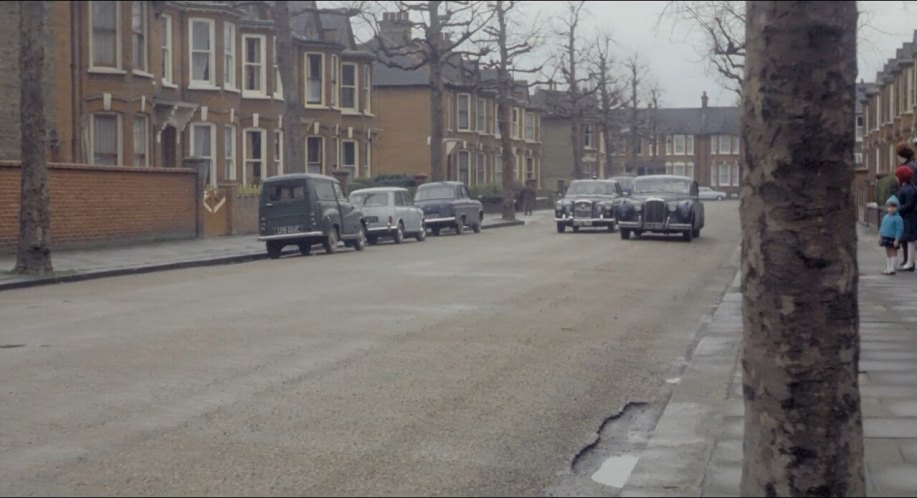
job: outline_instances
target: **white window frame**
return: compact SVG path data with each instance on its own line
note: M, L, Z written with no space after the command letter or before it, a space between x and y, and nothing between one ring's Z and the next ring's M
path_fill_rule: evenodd
M738 163L733 163L731 170L731 185L737 188L740 184L740 167Z
M528 112L524 112L524 139L527 141L534 142L535 138L535 117L534 113Z
M116 136L117 160L115 166L123 165L123 137L122 118L120 113L108 112L99 112L91 114L90 127L90 157L92 161L92 164L98 164L95 160L95 120L97 116L115 117L116 121Z
M135 114L132 120L132 165L139 167L148 167L150 163L150 124L149 126L150 121L148 116L140 114ZM136 130L138 121L142 121L143 125L143 132L141 136L143 141L143 158L144 156L143 164L137 164L136 156L137 154L137 130Z
M694 149L694 135L686 135L686 155L693 156L695 152Z
M471 121L472 123L471 114L471 94L467 93L458 93L456 100L456 110L457 122L456 120L457 131L471 131ZM465 122L463 126L462 119L464 112Z
M486 133L487 121L487 101L483 98L479 97L476 99L475 128L478 133Z
M215 89L216 74L215 53L215 22L213 19L201 18L188 18L188 65L189 89ZM193 27L196 22L205 23L209 25L209 49L208 53L209 61L209 80L198 80L194 79L193 64L193 56L195 52L193 40L194 32Z
M359 152L359 142L351 139L340 140L340 169L349 171L352 167L351 178L356 178L360 169L358 169L360 155ZM348 165L344 164L345 156L344 152L345 144L353 144L354 150L354 161L352 165Z
M724 162L719 165L719 169L718 184L722 186L729 186L731 183L731 165L725 162ZM725 181L723 174L725 170Z
M732 145L732 154L736 155L740 154L740 137L738 136L733 136L731 137Z
M672 169L672 174L678 176L685 176L685 163L683 162L676 162L672 164L673 168Z
M235 181L237 178L237 147L236 126L233 124L228 124L224 126L224 140L223 144L224 160L224 179L228 181Z
M725 155L730 153L731 149L731 135L719 135L718 140L719 144L718 145L719 151L720 149L720 154ZM723 143L725 139L726 143L726 147L723 147L724 143Z
M718 136L716 135L711 135L709 136L710 146L710 154L713 155L718 154Z
M519 139L519 121L520 123L519 109L516 107L512 107L511 114L511 139Z
M340 65L340 75L339 73L340 84L338 85L340 94L339 95L338 104L342 110L353 112L358 112L359 108L359 80L360 73L359 70L359 64L348 62L342 62ZM347 85L346 88L353 90L353 106L349 106L345 107L343 101L343 96L345 88L343 75L345 66L346 68L348 66L352 67L354 72L353 79L353 85Z
M681 156L685 155L686 147L686 139L685 135L674 135L673 140L673 155L677 156Z
M693 179L695 178L695 171L694 166L695 166L693 161L689 161L685 163L685 176L686 176Z
M216 130L214 123L204 122L194 122L189 124L189 156L209 159L210 163L209 172L210 170L210 186L216 186L217 182L216 176L217 170L217 158L215 154L217 146L215 129ZM195 128L204 127L209 128L210 134L210 156L195 156Z
M90 71L106 72L106 71L123 73L122 68L122 40L121 1L112 2L115 4L115 66L97 65L94 58L93 13L93 0L87 3L88 8L89 30L89 67Z
M364 143L364 152L363 156L365 165L364 176L368 178L372 178L372 142L368 140Z
M711 163L709 168L710 172L710 186L713 187L718 185L718 167Z
M588 123L583 123L583 144L584 148L589 149L594 149L594 135L593 128L592 124Z
M338 108L339 102L339 89L340 79L339 75L340 67L339 59L337 55L333 54L331 56L331 98L330 106L334 108Z
M150 6L148 1L133 0L131 4L131 67L133 72L148 76L152 76L150 73L150 33L149 24ZM140 12L142 16L142 28L143 46L142 54L143 60L143 66L138 68L134 59L135 49L134 45L135 41L135 33L133 23L133 17L138 6L140 7Z
M665 145L665 156L669 156L673 155L673 142L674 140L672 135L667 135L664 137Z
M467 150L459 150L456 157L456 163L455 168L457 179L468 185L471 181L472 177L471 164L471 153ZM467 178L463 179L462 177L463 157L465 160L465 165L464 165Z
M235 91L238 90L237 80L236 47L237 34L236 25L224 20L223 29L224 67L223 78L224 89ZM227 46L227 37L230 43Z
M283 142L284 132L280 129L275 129L273 134L274 144L273 155L274 153L274 168L277 176L284 174L284 149Z
M172 16L168 14L162 14L163 31L161 41L162 71L162 84L166 87L175 88L173 66L172 20Z
M476 185L480 185L487 182L486 158L487 156L484 152L479 150L476 154L475 173L475 179Z
M371 66L367 64L363 66L363 99L364 113L368 115L372 115L372 75Z
M304 107L308 107L315 108L324 107L326 90L325 85L326 81L325 76L325 54L316 52L306 52L303 59L304 67ZM309 72L311 68L309 56L318 56L320 60L319 73L320 101L316 103L314 102L309 103L310 89Z
M242 98L267 98L267 89L266 68L267 64L266 55L266 35L252 34L242 34L242 69ZM247 68L250 66L257 67L259 72L260 89L254 90L246 88L248 80L247 75ZM249 62L247 59L248 55L248 49L247 42L251 39L258 40L260 49L260 63Z
M325 154L325 140L323 136L317 135L310 135L306 137L305 146L306 173L313 173L310 169L309 152L309 139L318 139L320 144L319 151L319 162L318 160L319 169L318 174L324 174Z
M250 127L242 130L243 132L242 136L243 140L242 147L242 160L243 170L242 181L244 185L248 185L248 180L247 176L249 163L257 162L261 162L261 175L262 181L266 176L266 147L265 149L266 130L263 128ZM247 140L248 133L257 133L261 135L261 157L257 159L248 157L249 154Z
M275 79L273 91L273 97L279 100L283 100L283 86L278 61L277 41L278 39L275 35L273 46L273 57L274 77Z

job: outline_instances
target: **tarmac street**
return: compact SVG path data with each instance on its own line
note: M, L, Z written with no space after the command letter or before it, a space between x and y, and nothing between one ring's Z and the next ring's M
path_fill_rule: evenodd
M0 495L96 494L537 495L551 491L606 418L634 401L663 402L674 365L690 345L699 325L737 273L734 256L740 240L737 201L706 202L707 222L700 238L688 244L677 238L646 237L628 241L603 230L556 234L551 212L538 212L522 226L394 244L384 242L358 253L348 250L223 266L176 270L0 292Z

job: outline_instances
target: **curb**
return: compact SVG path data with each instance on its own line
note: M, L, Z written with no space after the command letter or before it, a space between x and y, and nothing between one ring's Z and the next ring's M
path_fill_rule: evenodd
M44 277L19 280L11 282L0 282L0 291L20 289L45 285L84 281L105 278L190 268L223 265L235 264L267 259L267 254L263 250L259 252L209 258L148 265L124 268L96 270L68 275ZM520 220L505 222L500 222L481 226L481 230L524 225L526 221ZM298 250L283 251L282 255L298 254Z

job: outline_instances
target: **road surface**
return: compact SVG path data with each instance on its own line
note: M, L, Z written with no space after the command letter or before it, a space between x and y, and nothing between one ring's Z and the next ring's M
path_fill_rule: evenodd
M734 258L740 238L737 202L707 203L707 226L699 240L621 240L617 233L556 234L549 212L539 212L527 226L368 247L365 252L303 257L123 277L3 292L0 300L0 494L94 494L536 495L548 492L603 421L630 401L657 399L674 360L684 353L699 323L736 273Z

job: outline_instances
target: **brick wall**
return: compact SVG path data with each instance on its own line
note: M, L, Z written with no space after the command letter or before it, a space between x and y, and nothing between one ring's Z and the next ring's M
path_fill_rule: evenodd
M195 172L185 169L131 168L119 167L113 168L82 165L54 164L49 166L51 207L51 236L53 249L129 243L157 240L194 237L196 228ZM14 251L18 236L20 169L18 164L13 162L0 162L0 251Z

